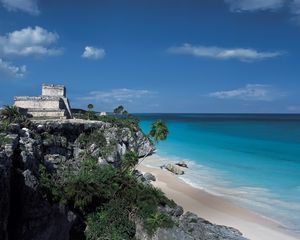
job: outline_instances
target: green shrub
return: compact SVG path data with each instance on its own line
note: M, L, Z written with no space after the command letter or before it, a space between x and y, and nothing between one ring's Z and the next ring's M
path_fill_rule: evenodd
M130 171L137 165L138 161L138 157L136 153L132 151L128 151L130 152L126 152L122 160L122 164L121 167L123 172Z
M133 239L135 234L135 224L129 218L130 209L129 209L127 204L124 200L120 199L116 199L109 202L103 205L103 207L97 209L95 213L88 215L87 220L88 229L86 233L87 240L106 239L116 240L120 240Z
M158 227L169 227L173 226L172 219L166 215L158 212L158 206L163 206L168 205L172 207L176 204L167 198L160 190L150 185L145 185L137 181L136 177L129 172L126 168L117 169L110 166L99 166L96 159L90 158L83 161L80 169L76 172L66 173L63 178L57 176L55 172L51 173L47 172L46 168L41 165L40 172L40 177L43 194L50 202L62 202L72 209L79 213L87 219L88 229L86 233L87 239L93 240L100 239L131 239L134 234L134 225L130 220L129 213L134 213L134 216L141 218L149 234L153 234ZM136 159L135 153L129 153L126 158L128 166L133 166Z
M55 179L57 176L52 174L48 172L45 166L41 164L39 168L40 179L40 183L41 191L42 195L50 202L63 202L63 190L60 182Z
M163 213L158 212L151 214L146 220L146 228L150 234L153 234L157 228L170 228L174 226L174 223L170 216L167 215Z

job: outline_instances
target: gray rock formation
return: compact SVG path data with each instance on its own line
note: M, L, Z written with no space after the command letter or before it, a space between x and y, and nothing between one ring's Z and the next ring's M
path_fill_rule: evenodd
M197 216L197 215L190 212L183 213L183 209L179 206L177 206L173 209L170 208L166 209L161 209L159 210L171 216L175 223L172 228L158 228L153 235L149 235L143 226L142 221L138 220L136 222L136 238L140 240L246 240L238 230L230 227L213 224L208 221Z
M82 239L77 235L84 232L84 224L77 215L61 205L53 205L46 201L41 195L39 191L39 164L42 163L48 168L59 172L71 167L75 169L79 167L84 154L89 154L98 159L99 164L109 164L118 165L122 161L122 157L128 150L134 150L140 153L140 158L146 151L150 152L154 150L153 146L145 136L139 131L134 132L126 128L117 128L108 123L94 121L68 120L53 121L50 120L46 121L35 121L27 128L22 128L16 124L12 124L4 131L0 132L0 240L14 239L31 240L55 240ZM92 143L80 143L78 138L84 134L89 135L95 132L100 134L95 136L104 136L104 145L98 144L97 139Z
M116 127L108 123L93 121L70 120L48 121L34 121L27 129L15 124L10 125L5 131L0 132L0 240L54 240L83 239L85 225L80 216L71 211L61 204L52 204L45 200L39 190L39 166L42 162L48 169L58 172L71 168L75 169L80 167L83 157L91 156L96 159L100 165L111 164L115 166L120 165L122 158L127 151L135 150L141 157L154 151L153 145L140 130L133 131L128 128ZM226 240L245 240L239 231L228 227L215 225L191 213L183 213L182 207L178 206L173 208L160 206L159 211L170 216L175 222L174 228L160 228L150 237L143 226L142 221L136 220L136 239L145 240L161 240L166 239L171 240ZM134 174L140 182L147 185L156 178L149 173L144 175L135 170Z
M184 173L184 171L179 167L173 164L169 164L171 163L168 164L164 167L169 171L177 175L183 175Z

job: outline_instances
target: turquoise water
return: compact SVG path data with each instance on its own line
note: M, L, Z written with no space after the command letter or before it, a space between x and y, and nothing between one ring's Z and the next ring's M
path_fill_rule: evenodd
M181 114L139 114L138 116L141 120L140 126L147 132L152 121L156 119L163 119L167 122L170 132L168 139L158 145L158 154L161 160L152 164L159 166L168 161L176 161L183 159L188 161L190 167L182 179L195 186L230 199L262 215L276 220L292 231L300 232L300 115L241 115Z

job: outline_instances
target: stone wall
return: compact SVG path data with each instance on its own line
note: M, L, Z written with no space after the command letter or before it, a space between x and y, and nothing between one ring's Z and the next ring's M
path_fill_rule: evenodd
M59 109L64 108L64 104L63 100L59 97L51 96L43 96L39 97L15 97L15 106L22 108L26 108L28 109L32 108L39 109Z
M43 84L42 87L42 96L56 96L65 97L66 95L66 90L64 86L62 85L47 84Z

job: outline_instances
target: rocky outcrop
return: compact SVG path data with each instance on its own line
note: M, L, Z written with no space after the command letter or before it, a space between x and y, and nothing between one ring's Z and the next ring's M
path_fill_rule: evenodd
M79 240L84 239L83 233L86 227L81 217L63 205L49 203L41 194L39 180L39 164L43 164L51 171L59 173L71 168L76 169L80 167L82 160L88 157L97 158L100 165L110 164L116 166L121 164L122 158L127 151L136 151L140 158L154 151L154 147L149 140L140 130L123 127L117 127L113 124L96 121L72 120L62 120L54 121L49 120L45 121L33 121L27 128L21 127L17 124L12 124L0 133L0 240L63 240L74 239ZM166 206L159 206L159 211L170 216L176 222L172 228L158 228L151 237L144 228L143 221L136 219L136 239L145 240L161 240L165 239L180 240L184 239L189 240L245 240L238 230L223 226L215 225L189 212L183 214L183 209L179 206L172 207ZM137 171L133 171L136 177L141 184L149 185L156 177L149 173L144 175ZM182 171L178 166L172 166Z
M197 216L197 215L190 212L183 214L183 210L179 205L174 208L170 208L168 207L160 209L163 212L168 214L172 218L175 223L172 228L158 228L154 234L150 235L146 231L143 226L142 221L136 220L136 238L142 240L202 240L246 240L238 230L230 227L219 225L213 224L208 221Z
M59 120L33 121L27 128L23 128L16 124L12 124L0 133L0 240L12 239L33 240L53 240L84 239L79 236L84 232L85 227L80 217L62 205L52 204L44 199L39 190L39 166L42 162L48 169L59 172L71 168L75 169L80 167L83 157L91 156L97 158L100 164L106 164L119 165L125 152L132 150L138 152L140 157L155 150L152 145L142 132L125 128L116 127L111 124L97 121L69 120ZM96 137L92 142L86 141L85 135L91 137L91 133Z
M169 171L177 175L183 175L184 173L184 171L179 167L173 164L169 163L170 164L165 165L165 168Z

